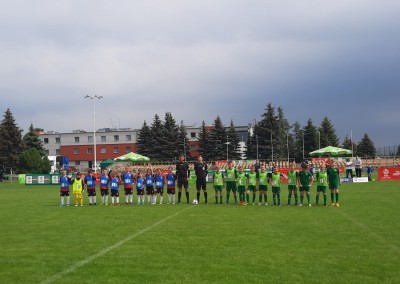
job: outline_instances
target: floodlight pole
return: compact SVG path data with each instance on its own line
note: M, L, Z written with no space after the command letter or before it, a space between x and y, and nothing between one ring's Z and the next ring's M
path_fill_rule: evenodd
M91 96L87 95L83 98L87 98L93 100L93 132L94 150L94 171L96 174L97 170L97 155L96 146L97 148L96 141L96 105L95 103L97 98L99 100L103 98L103 96L96 96L98 95Z
M183 140L184 152L184 160L186 163L186 138L185 136Z
M287 144L287 150L288 162L288 164L290 160L289 153L289 144L288 135L288 131L287 133L287 142L286 140Z
M302 133L302 142L303 146L302 144L303 148L303 154L302 152L303 156L303 161L305 156L304 153L304 130Z
M229 161L229 145L230 143L228 139L228 134L227 137L226 135L227 139L226 146L227 144L226 153L226 158L227 156L226 160Z

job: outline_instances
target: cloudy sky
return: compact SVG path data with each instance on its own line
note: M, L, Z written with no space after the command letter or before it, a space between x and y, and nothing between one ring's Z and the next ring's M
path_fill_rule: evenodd
M282 107L290 123L299 121L303 126L310 117L317 126L325 115L330 118L342 140L352 130L354 140L358 140L367 132L377 147L400 144L400 0L338 0L334 1L288 0L211 0L196 1L184 0L103 1L99 0L54 1L0 0L0 112L10 108L19 126L26 130L32 122L35 127L64 132L80 129L91 131L93 127L93 101L84 98L86 94L104 96L102 100L96 102L97 127L125 127L140 128L144 120L150 123L156 113L162 116L169 110L178 122L182 120L189 125L200 125L202 120L210 125L218 114L226 125L232 118L236 125L245 125L259 119L267 103Z

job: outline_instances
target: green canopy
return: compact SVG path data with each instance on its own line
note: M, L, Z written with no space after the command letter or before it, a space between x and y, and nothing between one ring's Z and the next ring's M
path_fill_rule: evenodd
M309 153L310 156L347 156L352 154L352 151L347 149L340 148L331 146L326 146L328 147L325 147L315 151Z
M114 161L119 162L147 162L151 159L150 158L131 152L126 154L115 158Z
M105 161L100 163L100 165L101 169L102 169L106 168L114 163L114 161L110 159L108 159Z

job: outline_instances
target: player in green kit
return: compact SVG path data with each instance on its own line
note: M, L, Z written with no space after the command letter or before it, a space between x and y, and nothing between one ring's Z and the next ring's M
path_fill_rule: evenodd
M317 190L316 201L316 205L318 205L319 200L319 196L321 192L323 193L324 201L324 206L327 206L327 202L326 191L328 183L327 180L327 174L325 164L322 164L319 171L316 175L317 183Z
M236 204L238 203L237 198L237 189L236 185L237 171L233 166L232 161L230 161L228 162L228 166L225 170L225 176L227 196L226 197L226 204L229 204L230 194L231 190L233 192L234 198Z
M215 193L215 203L218 204L218 197L219 195L220 203L221 205L222 203L222 199L223 197L222 192L224 185L224 176L222 172L220 171L220 167L218 166L216 166L215 171L213 175L213 182Z
M264 164L263 163L260 167L260 171L258 172L257 173L257 177L259 193L259 201L258 205L262 205L262 198L264 195L264 199L265 205L268 205L267 200L267 193L268 187L267 189L268 179L268 175L266 171L266 168Z
M239 166L237 176L237 186L239 194L240 205L247 205L245 201L246 182L246 175L243 171L243 167L241 166Z
M310 188L312 185L314 179L309 170L308 169L308 165L306 162L302 162L301 165L301 170L298 174L297 184L299 185L300 191L300 202L299 206L303 206L304 194L307 193L307 195L308 205L311 206L310 199Z
M250 190L253 194L252 197L252 205L255 205L256 194L257 190L257 174L255 171L255 167L253 164L250 168L250 172L246 175L247 179L247 186L246 197L247 203L249 203L250 195Z
M297 182L298 171L295 170L296 164L294 163L292 163L288 172L288 201L287 205L290 206L291 202L291 198L292 194L294 194L295 200L295 206L297 206L298 205Z
M274 167L271 175L269 181L271 185L273 196L273 201L274 205L276 205L281 206L280 197L280 180L282 176L284 175L279 172L277 167Z
M330 191L331 191L331 196L332 206L336 206L339 207L339 187L340 183L339 170L337 167L336 161L332 159L330 165L330 166L327 170L327 179ZM336 198L336 204L334 201L335 196Z

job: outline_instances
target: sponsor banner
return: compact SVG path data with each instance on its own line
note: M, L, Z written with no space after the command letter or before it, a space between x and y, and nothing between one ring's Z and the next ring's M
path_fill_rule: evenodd
M348 183L353 182L353 179L351 178L342 178L344 177L340 178L341 182L344 183Z
M353 179L353 183L364 183L368 182L368 177L354 177Z
M380 167L379 169L378 167L378 180L381 181L399 181L400 179L400 169L399 167L389 168L384 167Z

